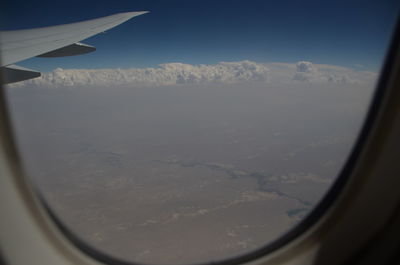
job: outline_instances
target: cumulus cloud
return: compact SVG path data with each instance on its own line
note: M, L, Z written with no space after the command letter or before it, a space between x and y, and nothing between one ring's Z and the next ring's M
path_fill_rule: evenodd
M301 61L296 64L297 70L297 72L306 73L313 73L317 71L317 70L314 65L310 62L305 61Z
M249 61L242 61L240 62L222 62L215 65L194 65L179 63L172 63L162 64L155 68L114 69L70 69L66 70L58 68L49 73L44 73L40 78L34 79L24 82L24 84L47 86L65 86L88 85L112 85L129 84L152 85L200 84L209 83L228 83L251 82L264 82L268 80L269 69L264 65Z
M296 64L296 72L294 76L293 75L293 80L306 81L310 81L315 78L318 73L316 67L310 62L305 61L301 61Z
M187 85L188 84L213 84L217 83L228 84L242 83L246 82L267 83L271 85L278 83L304 82L321 83L332 83L340 85L358 83L372 84L376 78L376 73L357 71L342 67L327 65L318 65L305 61L301 61L297 63L258 63L250 61L241 61L237 62L223 62L213 65L195 65L180 63L172 63L162 64L157 67L151 68L113 69L65 69L58 68L51 72L47 73L43 73L42 77L10 85L15 87L22 86L57 87L61 87L82 86L86 85L95 86L113 86L117 85L144 86Z
M334 83L345 84L354 83L354 80L353 80L346 74L341 75L343 76L339 76L332 74L327 77L329 82Z
M296 64L296 71L293 76L292 80L305 82L320 83L330 83L344 85L348 84L367 83L371 83L375 82L376 75L372 73L368 72L362 72L342 67L329 65L316 65L310 62L305 61L301 61Z

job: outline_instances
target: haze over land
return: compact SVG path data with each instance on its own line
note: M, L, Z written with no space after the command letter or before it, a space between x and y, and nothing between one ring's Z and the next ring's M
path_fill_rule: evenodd
M55 212L72 231L87 242L111 255L137 262L157 264L179 264L207 262L245 253L263 246L286 232L312 209L332 183L346 160L363 121L376 80L376 74L336 66L315 64L303 61L296 63L260 63L242 61L221 63L214 65L164 64L155 68L117 69L57 69L39 78L10 86L7 90L19 144L27 171Z

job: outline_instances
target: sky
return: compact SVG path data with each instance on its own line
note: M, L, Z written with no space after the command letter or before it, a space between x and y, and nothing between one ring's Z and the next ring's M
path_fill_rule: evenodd
M236 0L224 1L198 0L80 1L74 0L54 3L54 1L37 1L9 0L2 7L2 30L8 30L39 27L80 21L126 11L150 11L150 13L135 18L113 29L82 42L96 46L97 51L90 54L65 58L35 58L19 63L19 65L43 71L50 71L58 67L95 69L108 68L136 68L153 67L165 63L178 62L190 64L216 64L220 62L249 60L257 62L285 62L310 61L314 63L337 65L359 70L378 71L382 62L399 8L400 3L394 0L378 1L365 0L359 1L290 1Z

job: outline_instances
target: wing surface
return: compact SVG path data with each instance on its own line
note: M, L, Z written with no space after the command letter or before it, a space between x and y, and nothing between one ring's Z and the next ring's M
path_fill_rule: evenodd
M70 55L65 51L73 50L72 55L79 54L79 51L86 52L94 50L87 47L79 46L85 44L75 44L80 41L112 28L134 17L147 13L146 10L141 12L131 12L121 13L96 19L61 25L33 29L9 31L4 31L0 33L0 44L1 66L6 66L33 57L42 55L44 57L54 57L54 55L61 54L61 56L66 56Z

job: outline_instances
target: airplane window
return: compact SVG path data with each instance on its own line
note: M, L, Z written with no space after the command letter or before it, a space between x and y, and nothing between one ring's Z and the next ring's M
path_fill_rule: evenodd
M16 64L40 72L42 76L6 85L6 92L18 147L26 173L57 220L74 238L105 256L124 262L161 265L170 264L193 264L215 262L250 254L281 238L309 215L337 178L350 153L365 118L398 12L400 2L387 0L339 1L191 1L177 0L115 1L111 4L71 0L56 6L50 1L28 3L17 0L7 2L3 10L3 30L38 28L87 20L128 11L150 11L82 42L90 46L74 45L62 50L53 49ZM59 57L71 53L85 53L92 50L94 45L97 51L70 57Z

